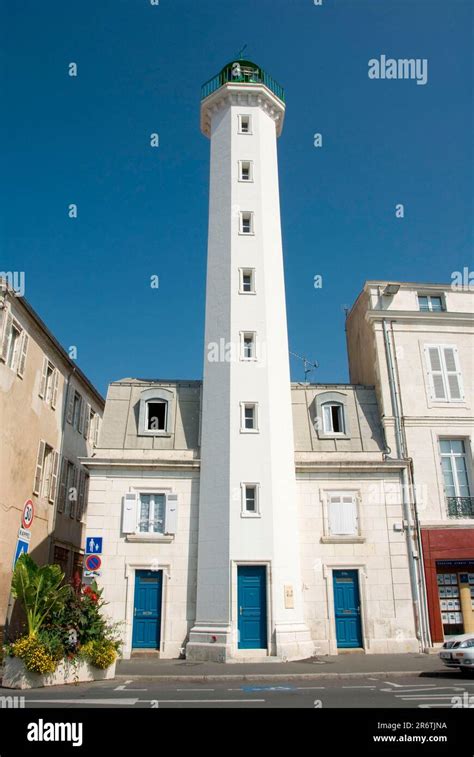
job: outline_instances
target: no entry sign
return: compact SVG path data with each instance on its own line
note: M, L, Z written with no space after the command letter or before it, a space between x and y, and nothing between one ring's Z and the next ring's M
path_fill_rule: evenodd
M31 527L34 517L34 507L32 499L27 499L25 502L22 515L22 526L24 529L28 529Z
M85 560L85 566L87 570L92 571L97 571L101 566L101 559L99 555L88 555Z

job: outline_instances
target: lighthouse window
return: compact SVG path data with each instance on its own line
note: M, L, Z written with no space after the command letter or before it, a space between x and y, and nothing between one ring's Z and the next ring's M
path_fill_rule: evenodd
M251 117L248 115L239 115L239 133L244 134L251 134Z
M244 333L242 336L242 359L247 360L252 360L256 358L255 349L255 333Z
M240 274L240 293L248 294L251 293L255 293L254 269L241 269Z
M257 405L254 403L241 403L241 429L243 432L258 431L257 416Z
M244 483L242 486L242 516L259 516L259 485L256 483Z
M239 165L240 165L240 181L247 182L253 182L253 166L251 161L241 161Z
M159 401L155 402L151 401L147 403L147 429L151 431L164 431L166 427L166 419L167 401Z
M242 212L240 218L241 219L240 224L240 230L242 234L254 234L253 223L253 213L249 212Z

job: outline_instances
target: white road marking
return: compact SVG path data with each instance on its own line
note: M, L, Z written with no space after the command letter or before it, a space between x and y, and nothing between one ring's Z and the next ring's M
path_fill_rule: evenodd
M53 699L34 699L26 698L26 704L30 703L57 703L64 704L97 705L105 705L110 706L114 705L133 706L140 700L138 698L130 699L121 698L101 699L65 699L61 698Z
M355 686L342 686L342 688L347 689L374 689L377 687L375 686L369 685L365 685L357 686L353 685Z
M193 692L202 692L204 691L209 692L213 692L216 690L212 688L199 688L193 689L189 688L183 689L179 688L175 691L182 692L186 691L190 693Z
M326 688L321 686L322 687L297 687L298 690L309 690L307 691L314 690L323 690Z
M263 699L166 699L155 699L153 700L136 700L138 701L147 703L150 702L155 702L159 704L174 703L245 703L249 704L258 703L263 703L267 700Z

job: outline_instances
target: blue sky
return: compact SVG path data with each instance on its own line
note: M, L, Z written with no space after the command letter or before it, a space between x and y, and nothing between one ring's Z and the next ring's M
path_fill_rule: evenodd
M2 2L2 44L3 114L0 134L4 148L0 270L26 271L26 297L65 347L78 346L78 364L103 393L109 382L126 376L194 379L202 376L208 198L209 142L199 131L200 85L219 71L246 42L246 54L286 88L287 110L284 132L278 143L290 349L320 362L311 379L320 382L348 381L343 308L353 302L367 279L449 282L452 271L472 265L472 57L471 48L472 4L467 0L324 0L320 8L308 0L165 0L153 7L148 0L55 0ZM397 58L427 58L428 82L368 79L368 60L383 54ZM301 364L292 358L292 379L303 378ZM66 213L71 202L78 205L78 218L72 221ZM160 148L149 148L150 133L159 132ZM395 218L395 204L405 205L405 219ZM323 148L314 148L313 133L323 134ZM78 64L78 77L67 76L70 61ZM159 290L149 288L151 275L159 275ZM312 286L315 274L323 275L323 289Z

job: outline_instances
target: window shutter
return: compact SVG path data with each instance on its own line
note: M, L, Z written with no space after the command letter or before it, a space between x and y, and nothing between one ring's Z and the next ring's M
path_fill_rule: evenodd
M332 426L331 411L329 405L323 405L323 428L324 432L329 433L332 431Z
M59 455L56 450L53 454L50 483L49 501L54 503L57 487L58 469Z
M169 494L166 498L165 525L164 534L176 534L177 528L178 504L178 494Z
M137 493L126 493L123 498L122 532L126 534L131 533L135 533L137 529L138 498Z
M90 419L91 405L87 402L86 406L84 422L84 427L83 434L86 440L88 439L89 430L90 426Z
M85 479L85 471L81 470L79 477L78 500L76 519L79 521L81 520L84 507L84 501Z
M95 420L94 431L93 441L94 447L98 446L99 431L100 425L100 418L99 414L96 413L94 419Z
M26 332L23 330L21 349L20 357L17 371L18 375L22 378L24 374L29 338Z
M8 348L9 339L13 321L12 313L8 311L5 320L5 324L0 354L0 358L5 362L7 358Z
M67 477L68 463L67 459L63 456L61 463L61 471L57 504L57 508L58 512L63 512L65 504L66 498Z
M58 391L59 383L59 371L55 368L53 375L53 383L51 399L51 405L54 410L56 408Z
M444 347L443 352L444 360L446 368L446 375L450 400L462 400L463 398L462 380L459 365L457 350L455 347Z
M68 495L70 502L70 517L73 518L75 517L78 495L78 479L79 469L75 464L73 467L73 472L71 484L69 487Z
M44 399L45 397L46 386L47 376L48 363L48 359L45 355L43 358L42 373L39 391L39 396Z
M83 516L86 511L88 502L89 480L89 474L84 471L84 479L82 497L82 503L80 516L81 517L77 516L77 520L81 520Z
M72 423L73 419L74 399L74 388L69 384L68 391L67 404L66 419L68 423Z
M446 399L446 392L443 375L443 368L441 360L440 351L438 346L430 346L426 348L427 365L431 391L433 399L440 400Z
M331 535L337 536L354 535L358 534L357 513L357 509L355 499L349 496L331 496L329 503L329 527Z
M44 458L45 448L45 442L41 440L39 444L35 475L33 493L39 495L40 491L42 476Z
M78 419L78 431L81 435L83 432L84 422L85 404L84 400L81 395L80 400L80 409Z

